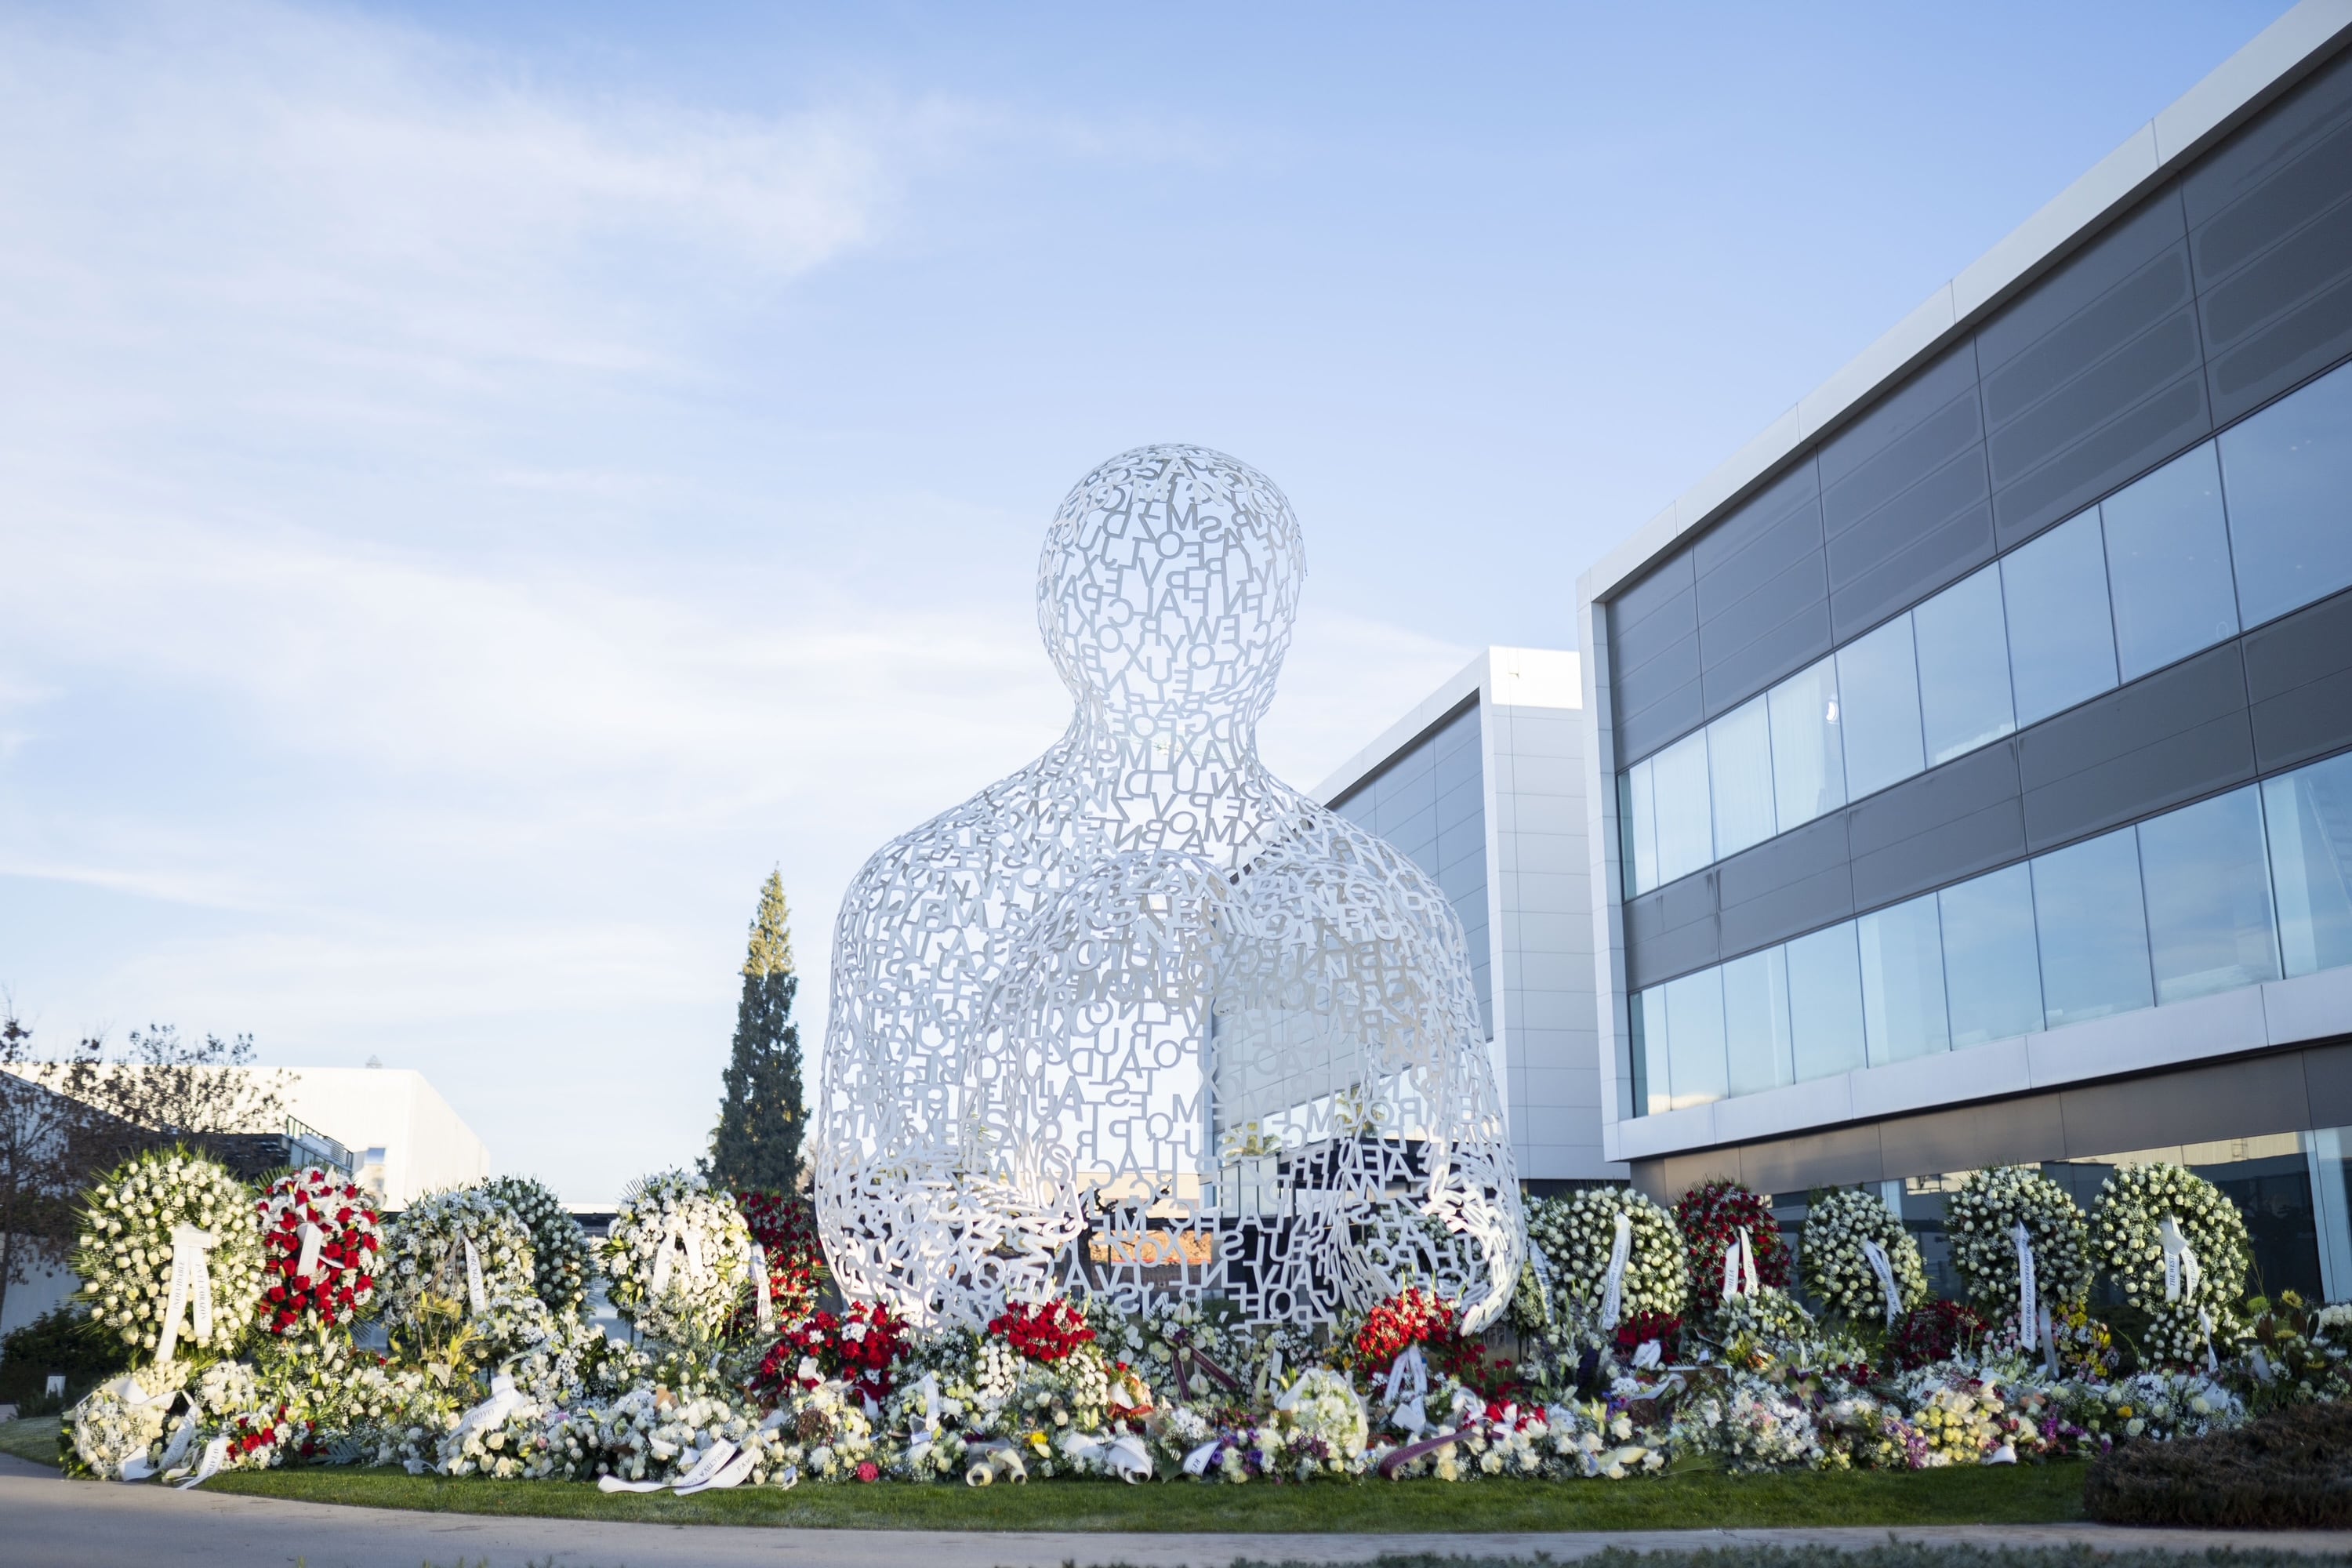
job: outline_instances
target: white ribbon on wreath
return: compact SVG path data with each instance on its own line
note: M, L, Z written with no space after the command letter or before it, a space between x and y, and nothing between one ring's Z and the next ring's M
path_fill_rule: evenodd
M492 1430L500 1426L527 1402L509 1375L500 1372L491 1378L489 1397L466 1411L450 1436L458 1442L476 1431Z
M1886 1326L1891 1329L1901 1313L1900 1294L1888 1256L1882 1245L1874 1239L1865 1238L1860 1243L1864 1256L1880 1283L1884 1297Z
M172 1256L164 1315L155 1356L158 1365L169 1363L174 1357L184 1314L197 1344L209 1343L214 1327L214 1304L207 1254L219 1239L214 1233L183 1222L173 1227Z
M772 1330L774 1321L768 1258L763 1246L754 1241L751 1250L751 1268L755 1284L755 1322L758 1330L762 1335Z
M1749 1227L1738 1227L1736 1237L1726 1246L1723 1260L1722 1297L1727 1300L1740 1295L1754 1296L1759 1288Z
M1620 1324L1622 1303L1622 1280L1632 1245L1632 1221L1627 1214L1621 1210L1615 1215L1614 1232L1610 1260L1604 1279L1599 1326L1605 1331L1614 1331Z
M656 1300L668 1291L674 1268L682 1261L684 1278L689 1286L701 1281L708 1273L698 1226L690 1217L681 1215L664 1222L656 1247L649 1295Z
M2167 1213L2158 1225L2159 1240L2162 1247L2166 1300L2170 1303L2196 1296L2201 1282L2201 1266L2193 1248L2180 1229L2175 1215Z
M2017 1256L2019 1271L2019 1323L2021 1347L2029 1351L2036 1348L2037 1319L2034 1260L2029 1234L2022 1221L2018 1221L2012 1226L2012 1238Z
M305 1221L299 1229L299 1251L295 1274L298 1279L308 1279L314 1288L318 1282L318 1272L324 1233L316 1224Z
M2202 1279L2202 1268L2194 1249L2183 1233L2175 1215L2168 1213L2159 1223L2158 1232L2163 1256L2167 1303L2197 1300ZM2206 1306L2200 1300L2196 1307L2210 1372L2218 1372L2218 1358L2213 1342L2213 1321Z

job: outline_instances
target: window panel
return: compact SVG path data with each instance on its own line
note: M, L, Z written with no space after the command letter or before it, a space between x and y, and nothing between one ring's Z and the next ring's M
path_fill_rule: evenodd
M1622 775L1621 829L1626 834L1627 897L1653 889L1659 884L1655 813L1654 805L1652 760L1645 760Z
M1999 569L1989 566L1935 595L1913 611L1922 719L1927 765L1935 766L2009 733L2014 730Z
M1792 1046L1796 1076L1803 1081L1862 1068L1866 1060L1862 994L1854 924L1849 921L1790 941L1783 949L1790 987Z
M2016 723L2025 726L2115 686L2117 680L2104 552L2095 510L2058 526L2005 557L2000 563Z
M1672 1108L1679 1110L1724 1099L1727 1086L1722 976L1720 969L1710 969L1669 982L1665 986Z
M1857 918L1855 924L1861 961L1865 1029L1870 1064L1875 1067L1950 1048L1937 898L1931 894Z
M2294 976L2352 963L2352 754L2338 756L2263 783L2263 791L2285 973Z
M2352 366L2340 368L2223 433L2220 442L2241 620L2252 626L2352 584Z
M1921 771L1924 766L1916 663L1910 617L1906 615L1847 646L1836 655L1846 778L1850 798L1859 798Z
M2166 1004L2276 978L2279 968L2258 791L2251 786L2141 822L2137 826L2157 1000Z
M1733 1096L1756 1093L1794 1082L1787 969L1783 949L1776 947L1735 960L1722 966L1727 1060L1727 1092Z
M2033 1032L2044 1026L2031 873L2022 863L1941 890L1938 895L1952 1047L1961 1048Z
M2109 499L2101 509L2110 579L2121 679L2128 681L2236 634L2239 628L2215 444L2208 442Z
M1772 836L1776 830L1769 717L1765 700L1760 696L1708 725L1707 737L1714 828L1714 857L1720 859Z
M2039 857L2032 862L2037 932L2047 1022L2051 1028L2152 1005L2152 992L2136 835L2128 828Z
M1669 1075L1666 1050L1667 1036L1663 991L1656 988L1634 994L1629 1001L1630 1050L1635 1114L1658 1114L1671 1109Z
M1776 815L1779 830L1786 831L1845 804L1846 795L1834 658L1826 658L1777 685L1769 694Z
M1697 731L1652 758L1658 859L1658 880L1661 885L1707 865L1713 858L1706 733Z

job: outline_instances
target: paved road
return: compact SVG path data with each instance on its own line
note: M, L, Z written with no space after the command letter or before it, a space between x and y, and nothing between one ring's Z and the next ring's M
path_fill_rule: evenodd
M1411 1551L1570 1560L1609 1547L1692 1548L1747 1542L1857 1548L1883 1542L1891 1532L1911 1541L2007 1545L2157 1546L2193 1552L2225 1543L2352 1554L2352 1532L2259 1536L2081 1526L1687 1531L1512 1535L1135 1535L793 1530L501 1519L392 1511L59 1479L52 1471L0 1456L0 1560L13 1568L93 1568L156 1564L183 1568L732 1568L738 1564L860 1568L1042 1568L1126 1564L1140 1568L1226 1568L1236 1557L1333 1564L1369 1563L1382 1553Z

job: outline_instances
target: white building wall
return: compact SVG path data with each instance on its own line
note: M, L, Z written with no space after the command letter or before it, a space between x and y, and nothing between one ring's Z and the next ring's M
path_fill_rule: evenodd
M420 1072L406 1069L303 1068L286 1069L290 1080L284 1096L290 1114L347 1145L365 1167L373 1151L382 1151L382 1177L362 1169L373 1186L380 1179L381 1202L388 1209L399 1209L427 1193L483 1179L490 1173L487 1147Z
M1574 652L1491 647L1328 778L1315 793L1327 805L1371 777L1475 695L1479 710L1496 1071L1522 1180L1623 1179L1627 1167L1607 1161L1602 1146L1599 1020L1594 1003L1592 931L1582 756L1580 660Z

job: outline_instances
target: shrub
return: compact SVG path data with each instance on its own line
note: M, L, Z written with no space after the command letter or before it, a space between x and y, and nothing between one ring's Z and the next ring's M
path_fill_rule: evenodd
M47 1377L55 1372L68 1376L68 1401L105 1377L131 1366L130 1354L116 1341L94 1328L89 1318L61 1304L7 1334L0 1342L0 1402L16 1403L30 1414L66 1403L46 1395Z
M2269 1414L2243 1426L2200 1437L2125 1446L2096 1461L2086 1477L2084 1504L2089 1517L2106 1522L2234 1529L2341 1528L2352 1525L2352 1405L2329 1403L2294 1406Z

